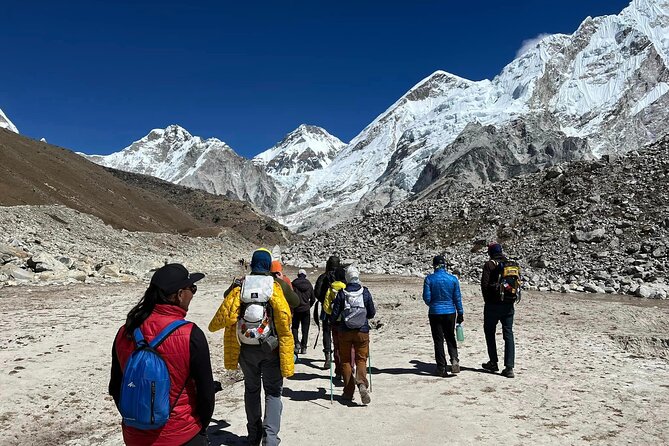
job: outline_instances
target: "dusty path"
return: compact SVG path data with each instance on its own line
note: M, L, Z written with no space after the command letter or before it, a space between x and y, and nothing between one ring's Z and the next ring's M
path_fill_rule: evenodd
M669 302L617 299L604 296L527 293L516 311L517 377L513 380L481 372L478 368L486 358L482 328L482 304L475 287L464 286L466 340L460 345L461 375L451 378L432 377L433 352L425 308L420 298L422 280L415 278L362 277L375 296L381 328L372 332L373 390L370 406L347 407L336 401L342 387L335 387L335 403L330 404L328 371L322 370L321 346L303 356L294 378L285 381L282 441L289 445L336 444L359 445L382 444L400 445L441 443L445 439L454 444L668 444L669 436ZM1 445L116 445L121 443L118 415L106 392L111 341L126 313L143 292L143 285L84 286L0 289L3 328L0 334L0 439ZM215 375L228 384L218 396L210 437L212 445L244 445L243 383L234 381L241 375L222 370L221 332L209 334ZM190 308L189 318L205 329L228 282L206 278Z

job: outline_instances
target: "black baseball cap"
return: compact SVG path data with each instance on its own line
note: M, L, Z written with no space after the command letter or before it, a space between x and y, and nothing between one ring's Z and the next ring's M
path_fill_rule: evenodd
M156 286L160 289L167 295L177 292L178 290L186 288L205 277L204 273L194 273L190 274L186 268L182 265L177 263L167 264L156 271L151 278L151 284Z

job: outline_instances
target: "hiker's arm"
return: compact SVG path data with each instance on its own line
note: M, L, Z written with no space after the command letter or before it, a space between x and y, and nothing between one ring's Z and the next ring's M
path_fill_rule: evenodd
M488 291L487 291L489 283L491 270L490 265L489 266L490 261L489 261L484 264L481 279L481 291L484 298L487 296Z
M423 294L423 299L426 305L430 305L431 299L431 291L430 287L429 276L424 279Z
M313 287L310 287L309 294L309 303L310 307L313 306L316 300L314 291Z
M205 432L213 414L215 402L215 394L209 349L205 335L197 325L193 325L190 338L190 366L191 376L195 384L197 394L196 405L196 410L202 425L202 432Z
M338 320L340 316L342 311L343 301L343 292L339 291L335 297L334 297L332 305L332 311L330 316L332 321L334 321Z
M226 291L224 293L224 299L234 288L238 287L241 287L242 281L241 279L234 278L233 281Z
M314 287L314 294L317 300L322 303L323 302L325 297L325 293L323 289L325 274L321 274L317 279L317 280Z
M365 299L366 308L367 312L367 319L371 319L375 317L376 311L374 303L371 294L367 288L364 288L363 293L366 294L367 299Z
M457 310L458 315L462 316L464 313L462 302L462 300L461 291L459 282L456 278L454 285L454 289L453 296L455 306Z
M299 304L299 298L295 292L287 283L280 279L276 278L275 279L280 285L282 289L285 298L290 307L291 308L296 308Z
M120 397L120 390L122 379L122 372L118 358L116 352L116 343L115 340L112 349L112 359L111 374L108 389L108 393L112 396L118 409Z
M240 298L239 300L240 292L240 287L236 287L226 296L208 326L209 331L213 332L224 328L236 323L239 314Z

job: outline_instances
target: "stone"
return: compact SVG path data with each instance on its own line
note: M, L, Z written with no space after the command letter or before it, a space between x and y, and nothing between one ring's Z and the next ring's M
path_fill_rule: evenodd
M52 255L43 251L39 252L28 259L27 264L35 273L50 271L53 272L65 272L69 268L59 261Z
M32 281L36 275L32 271L24 269L12 264L7 264L0 267L0 271L4 274L16 280L21 281Z
M605 229L601 228L590 231L575 231L572 235L572 240L576 242L584 242L588 243L595 242L599 242L603 241L606 233Z
M634 291L634 295L638 297L646 298L650 298L653 294L653 289L647 286L643 285L641 285Z
M651 254L653 258L661 258L666 257L666 248L664 245L653 250Z
M604 289L590 282L588 282L583 285L583 289L587 292L594 293L605 293Z

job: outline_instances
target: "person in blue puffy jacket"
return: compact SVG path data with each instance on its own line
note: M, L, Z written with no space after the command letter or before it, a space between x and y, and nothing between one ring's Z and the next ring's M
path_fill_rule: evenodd
M436 364L436 375L441 376L447 376L444 340L446 341L452 367L451 371L455 374L460 373L460 368L457 350L457 344L455 336L455 324L464 322L462 301L459 281L457 277L446 271L446 262L443 256L438 255L433 258L434 272L425 278L423 290L423 300L429 308L428 314L434 345Z

